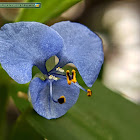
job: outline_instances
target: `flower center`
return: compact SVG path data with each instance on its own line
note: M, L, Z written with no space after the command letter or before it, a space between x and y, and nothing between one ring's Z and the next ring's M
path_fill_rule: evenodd
M63 96L60 96L58 100L56 100L53 98L52 89L52 85L53 81L55 81L60 80L57 78L67 79L68 86L69 84L70 86L72 82L73 84L87 93L87 96L91 96L92 95L92 91L89 89L87 89L87 90L80 85L79 84L77 81L76 76L76 72L73 68L72 73L72 75L70 75L70 71L68 69L65 74L64 70L62 68L58 67L57 69L56 67L56 71L52 71L48 74L50 74L48 78L50 83L50 96L53 102L54 101L55 103L59 103L62 104L66 102L66 100L65 96L61 95Z
M92 91L89 89L87 89L87 90L83 88L83 87L78 84L76 77L76 72L73 68L72 73L72 75L70 75L70 71L68 69L66 72L67 82L70 86L72 81L77 87L78 87L84 91L87 92L87 96L91 96L92 95Z
M70 86L71 82L76 83L77 82L76 77L76 72L73 68L72 72L72 76L70 75L70 71L68 69L66 72L67 82Z

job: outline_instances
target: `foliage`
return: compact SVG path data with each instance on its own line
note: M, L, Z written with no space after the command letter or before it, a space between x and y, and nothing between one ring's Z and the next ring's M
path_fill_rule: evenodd
M17 83L10 79L9 82L9 95L13 98L14 102L20 111L21 113L17 121L11 136L12 139L18 139L20 136L23 137L25 136L26 139L36 138L37 140L41 138L56 139L85 139L94 140L92 139L109 140L111 139L116 140L126 140L133 139L137 140L139 138L140 120L139 122L140 111L140 107L134 104L122 97L118 94L111 91L102 85L100 81L96 81L94 85L91 89L93 90L93 97L87 97L85 93L81 91L80 96L77 103L69 110L67 114L62 117L58 119L52 120L48 120L38 115L33 109L31 105L26 98L22 98L17 95L18 91L21 91L27 93L28 88L28 84L24 85L17 84ZM3 77L9 77L4 70L0 69L0 74ZM4 93L2 91L1 98ZM77 81L81 80L79 77ZM83 86L85 85L80 82Z
M22 9L21 12L17 18L16 21L35 21L45 23L43 22L49 21L49 20L58 16L66 10L72 6L82 0L39 0L41 1L36 0L32 1L34 0L28 0L28 2L41 2L41 8L33 9Z

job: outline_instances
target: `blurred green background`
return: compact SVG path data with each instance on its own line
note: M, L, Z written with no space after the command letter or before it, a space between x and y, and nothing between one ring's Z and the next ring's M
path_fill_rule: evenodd
M81 90L80 96L76 104L61 118L53 120L48 120L38 115L33 109L28 99L27 95L29 83L24 85L18 84L10 78L0 65L0 140L56 140L72 140L139 140L140 138L140 81L140 69L139 65L140 59L140 29L139 22L140 20L138 10L138 1L134 0L54 0L26 0L28 1L20 0L0 0L0 2L41 2L43 6L39 9L10 9L2 8L0 10L0 27L9 22L28 21L37 21L49 25L51 25L57 22L65 20L69 20L81 23L85 25L98 34L102 38L105 56L105 61L97 81L95 83L92 88L93 96L89 98ZM87 88L79 74L77 74L78 81L83 87ZM63 69L72 69L74 65L68 65ZM33 76L39 71L34 66L33 71ZM52 64L53 59L48 63ZM50 64L50 69L53 67Z

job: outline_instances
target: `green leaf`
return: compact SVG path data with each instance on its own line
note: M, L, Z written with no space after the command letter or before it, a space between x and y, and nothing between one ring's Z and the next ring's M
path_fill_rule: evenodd
M20 119L22 118L19 118L16 125L15 126L13 130L13 132L10 138L10 140L44 140L44 138L39 135L35 130L35 129L30 126L26 120L25 122L24 118Z
M9 83L9 82L6 81L11 81L11 79L8 75L3 69L1 65L0 66L0 85L5 85L6 86L7 85L8 87Z
M4 70L0 69L0 74L3 81L0 80L0 84L5 83L5 84L10 83L10 94L13 98L16 105L23 114L19 117L22 118L17 121L19 121L16 125L15 132L18 133L19 128L23 126L20 121L27 123L32 129L43 137L51 140L56 139L71 139L77 139L86 140L84 139L93 140L130 140L134 139L135 140L139 140L140 120L140 106L133 103L124 98L120 95L111 91L105 87L98 81L96 81L92 88L91 88L93 92L93 96L87 97L85 92L81 91L79 98L76 104L62 117L58 119L54 120L48 120L38 115L32 108L30 104L26 98L19 97L17 93L19 91L27 93L29 84L23 85L18 84L9 77ZM78 75L78 81L81 85L85 87L85 85L82 81ZM5 90L0 90L1 94L5 92ZM23 133L27 130L22 129Z
M28 95L27 95L29 84L26 84L22 85L17 83L13 81L14 82L10 84L10 87L9 94L13 99L15 104L21 112L23 112L30 106L31 106L29 101L28 100Z
M65 139L69 140L74 139L86 140L84 139L93 140L133 140L131 139L137 140L139 139L140 121L140 106L137 105L127 100L120 95L116 93L114 93L105 87L98 81L97 80L92 88L91 88L93 92L93 96L89 97L87 97L86 93L82 91L81 90L80 96L76 104L62 117L58 119L52 120L48 120L40 116L30 107L28 109L21 117L25 119L40 135L46 138L51 140L58 139L58 140Z
M27 109L30 105L29 101L28 103L27 95L29 83L27 84L20 84L16 83L13 79L10 78L8 74L3 70L5 69L0 68L0 85L5 85L5 89L1 90L0 89L0 94L3 95L6 91L7 89L8 91L9 96L11 96L14 100L14 102L20 111L23 111ZM23 93L23 97L19 96L19 94L17 93L22 92L20 95Z
M32 21L41 22L43 23L50 20L50 19L54 18L58 16L66 10L75 4L81 1L82 0L39 0L41 1L36 0L32 1L34 0L28 0L28 2L41 2L41 8L31 9L22 9L21 13L19 15L16 20L17 21Z
M7 128L6 123L6 108L8 96L8 92L7 88L4 84L0 84L0 140L4 140L6 137L6 128L7 130L6 126Z

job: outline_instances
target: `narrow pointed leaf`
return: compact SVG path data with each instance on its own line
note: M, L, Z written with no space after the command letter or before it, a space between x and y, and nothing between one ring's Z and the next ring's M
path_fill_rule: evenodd
M33 0L28 0L28 2L41 2L41 8L31 9L25 8L27 9L22 9L21 13L18 15L20 16L18 16L16 21L32 21L43 22L41 23L48 21L53 18L57 17L58 16L66 10L75 4L81 1L82 0L39 0L41 1L36 0L32 1Z
M51 140L56 139L60 140L61 139L65 139L69 140L73 139L77 139L86 140L84 139L93 140L124 140L133 139L138 140L139 138L140 122L140 106L137 105L127 100L120 95L111 91L105 87L98 81L97 80L92 88L91 88L93 92L93 96L91 97L87 97L85 92L81 91L80 96L76 104L62 117L58 119L50 120L48 120L38 115L33 109L29 107L29 109L20 117L24 117L27 122L42 136L46 138Z

